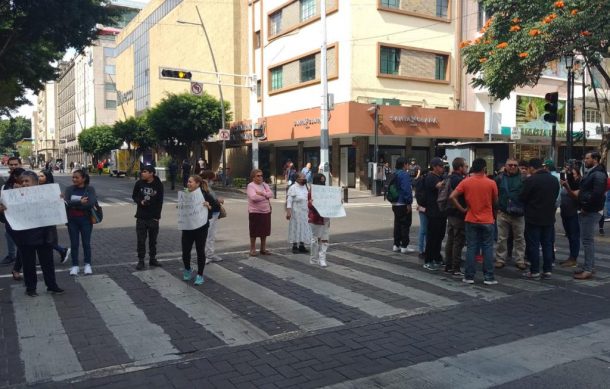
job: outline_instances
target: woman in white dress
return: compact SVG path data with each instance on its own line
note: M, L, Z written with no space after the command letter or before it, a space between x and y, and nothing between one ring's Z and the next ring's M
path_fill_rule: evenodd
M292 253L306 253L310 252L305 247L304 242L311 242L312 233L308 221L308 189L306 185L307 182L304 174L299 173L296 179L296 183L291 186L287 192L286 211L286 219L289 220L288 239L289 243L292 243Z

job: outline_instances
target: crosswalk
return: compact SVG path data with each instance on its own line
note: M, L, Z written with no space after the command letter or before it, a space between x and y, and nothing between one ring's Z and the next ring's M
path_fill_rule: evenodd
M59 275L61 284L69 293L56 297L43 293L33 299L24 295L22 284L0 289L0 296L8 292L14 315L13 329L19 344L19 357L23 365L22 382L30 384L86 377L94 370L97 376L118 367L107 361L96 365L90 361L92 354L104 352L105 345L83 344L75 330L65 322L79 307L69 303L72 296L83 295L100 320L87 324L111 334L114 343L128 358L132 367L145 368L169 361L179 361L187 355L215 347L232 347L284 339L340 327L353 322L366 322L417 315L438 310L459 309L460 305L475 302L492 303L497 300L521 294L528 298L533 294L570 286L587 288L610 283L610 254L602 253L595 280L579 284L571 278L571 269L554 268L553 279L542 282L521 279L519 270L509 266L496 272L500 284L492 287L477 284L469 285L441 272L429 272L423 269L417 256L393 253L385 241L333 245L329 251L329 267L325 269L309 264L308 256L291 254L281 250L269 256L249 258L244 254L236 254L222 262L208 265L205 270L206 283L199 288L183 280L179 259L168 260L163 268L135 272L122 265L104 268L93 276L70 278L64 274ZM559 248L558 259L568 254Z

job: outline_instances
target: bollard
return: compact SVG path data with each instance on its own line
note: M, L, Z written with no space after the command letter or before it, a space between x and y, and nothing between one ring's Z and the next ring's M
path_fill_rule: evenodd
M273 187L273 198L276 199L277 199L277 183L275 183Z
M343 201L344 203L348 203L348 187L344 186L346 187L343 187Z

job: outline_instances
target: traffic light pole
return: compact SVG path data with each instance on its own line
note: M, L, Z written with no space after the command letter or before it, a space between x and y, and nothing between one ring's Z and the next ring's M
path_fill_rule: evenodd
M327 67L327 63L326 10L326 1L321 1L320 4L321 23L322 27L321 62L320 71L322 90L321 118L320 127L320 165L322 168L322 173L326 177L325 181L326 185L331 185L330 181L329 150L328 108L328 88Z

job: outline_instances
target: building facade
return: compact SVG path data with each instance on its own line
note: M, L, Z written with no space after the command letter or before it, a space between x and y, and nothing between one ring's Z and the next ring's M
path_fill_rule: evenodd
M76 129L75 92L74 77L75 79L74 61L60 63L59 68L59 76L56 82L56 132L57 154L55 159L61 159L65 166L68 154L73 154L75 150L78 146Z
M32 134L35 141L34 147L36 158L38 164L43 164L53 159L57 155L56 128L56 118L55 120L56 111L55 107L56 103L56 83L53 81L45 83L44 89L37 95L37 104L32 129Z

